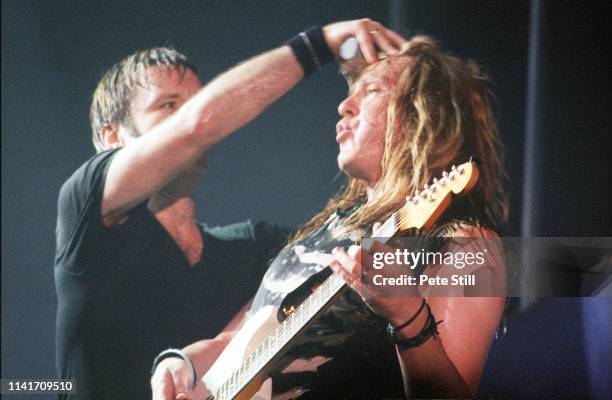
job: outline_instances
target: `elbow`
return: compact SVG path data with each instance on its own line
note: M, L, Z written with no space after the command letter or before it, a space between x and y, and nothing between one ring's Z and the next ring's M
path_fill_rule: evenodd
M426 376L409 378L408 382L405 381L405 388L409 398L459 398L466 399L475 398L477 394L477 385L470 385L460 374L451 372L445 374L438 371L437 373L429 374Z
M237 331L226 331L219 333L213 340L221 346L221 348L225 348L233 338L235 336L236 332Z
M476 398L476 391L471 390L467 384L450 386L441 385L439 381L437 384L433 385L430 383L414 383L410 386L410 390L407 398L445 398L468 399Z
M206 149L220 141L223 136L223 131L221 128L220 118L214 115L214 111L197 109L196 105L191 103L187 103L174 115L176 122L182 126L182 130L185 134L187 140L193 145Z

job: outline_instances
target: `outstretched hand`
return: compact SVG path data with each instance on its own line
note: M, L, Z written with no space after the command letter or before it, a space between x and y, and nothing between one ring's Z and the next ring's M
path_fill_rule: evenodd
M323 29L323 34L327 44L337 58L338 56L339 48L342 43L350 37L355 37L357 40L362 53L365 59L369 64L378 61L378 49L389 55L397 54L401 46L406 40L402 36L379 23L368 18L356 20L339 22L327 25Z

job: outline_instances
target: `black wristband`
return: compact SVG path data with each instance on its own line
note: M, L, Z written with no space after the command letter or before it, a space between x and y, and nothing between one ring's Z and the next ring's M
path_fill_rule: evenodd
M409 338L403 338L399 337L398 332L391 324L388 324L387 333L393 342L395 344L401 349L412 348L416 347L427 341L430 337L438 334L437 325L443 321L436 322L434 317L430 310L429 305L425 303L428 315L425 324L421 330L416 336Z
M295 56L302 68L305 76L309 76L323 65L333 60L334 57L323 36L322 30L319 26L314 26L309 28L290 39L286 42L291 48Z
M425 307L426 303L425 299L423 299L421 304L419 308L415 314L409 319L407 321L396 327L393 327L395 331L398 331L404 328L410 324L416 319L423 309Z

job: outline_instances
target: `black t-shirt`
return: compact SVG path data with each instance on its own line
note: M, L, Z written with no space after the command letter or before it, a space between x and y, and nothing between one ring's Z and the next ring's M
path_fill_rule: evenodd
M57 368L61 379L76 379L77 394L72 399L150 399L149 379L151 363L156 354L169 347L180 348L200 339L214 337L254 294L270 260L286 240L288 232L275 226L245 222L223 227L200 226L204 241L203 258L191 267L182 251L144 203L130 211L126 222L106 228L101 220L100 205L107 169L116 151L108 151L97 155L80 167L63 185L59 193L56 237L55 280L58 299L56 344Z

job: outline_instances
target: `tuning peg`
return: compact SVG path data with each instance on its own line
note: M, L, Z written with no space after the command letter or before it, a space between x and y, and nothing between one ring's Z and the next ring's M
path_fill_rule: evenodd
M448 176L448 172L447 171L443 171L442 176L444 178Z
M439 182L440 186L443 187L445 186L448 180L446 177L443 177Z
M413 204L416 204L414 205L418 204L419 200L418 196L416 193L415 196L413 196L411 200Z
M435 182L434 184L432 184L429 188L429 190L433 193L435 193L437 189L437 186Z

